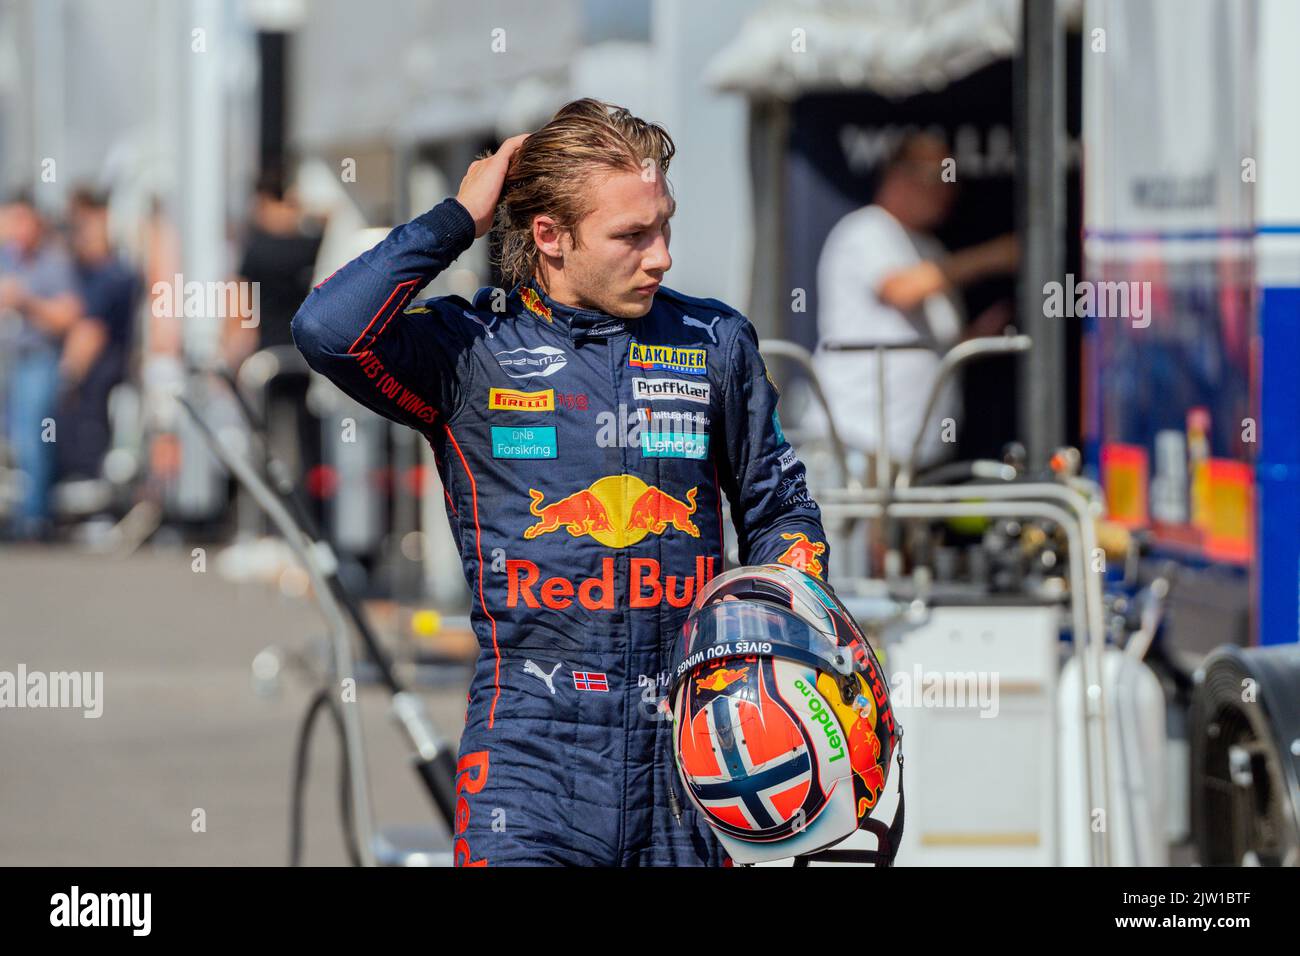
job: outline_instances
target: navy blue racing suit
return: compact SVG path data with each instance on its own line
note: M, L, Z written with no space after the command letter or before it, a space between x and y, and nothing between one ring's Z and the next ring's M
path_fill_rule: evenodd
M783 562L825 577L828 555L818 507L806 491L803 466L781 434L776 397L748 319L719 301L688 297L661 286L647 315L629 320L557 304L531 280L509 290L481 289L472 303L454 295L412 303L413 296L474 242L475 225L464 207L450 198L394 232L314 289L292 321L294 340L312 367L364 405L425 435L434 452L472 600L471 622L480 644L459 755L454 845L457 864L695 865L725 863L725 853L683 798L680 824L671 811L669 723L656 705L666 692L671 648L697 592L723 569L722 496L729 500L742 564Z

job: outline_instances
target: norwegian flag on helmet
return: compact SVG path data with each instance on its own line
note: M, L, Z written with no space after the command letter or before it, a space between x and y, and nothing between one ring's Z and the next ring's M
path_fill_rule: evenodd
M749 834L783 827L803 807L811 789L818 785L808 749L796 721L770 687L773 679L770 662L756 668L757 680L731 683L716 692L708 679L696 683L689 692L689 724L681 729L679 744L681 765L692 781L692 795L715 816L717 821Z

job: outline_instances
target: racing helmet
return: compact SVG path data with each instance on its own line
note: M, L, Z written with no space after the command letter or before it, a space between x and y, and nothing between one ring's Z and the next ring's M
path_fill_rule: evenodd
M901 732L895 721L884 672L853 617L828 587L802 571L778 564L737 568L713 579L696 598L678 641L671 668L668 701L674 718L671 747L687 797L737 864L751 864L821 852L864 828L877 833L879 852L835 851L845 858L890 865L901 834L901 813L896 815L897 830L869 818L883 793L891 760L897 753Z

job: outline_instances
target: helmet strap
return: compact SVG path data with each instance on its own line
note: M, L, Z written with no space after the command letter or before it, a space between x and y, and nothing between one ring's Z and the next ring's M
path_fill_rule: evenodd
M812 862L831 862L854 863L886 867L892 866L900 845L904 830L905 806L903 770L904 761L900 742L897 754L899 789L899 798L892 822L887 826L882 822L869 816L864 817L858 828L874 833L878 842L877 850L828 849L795 858L794 867L805 867Z

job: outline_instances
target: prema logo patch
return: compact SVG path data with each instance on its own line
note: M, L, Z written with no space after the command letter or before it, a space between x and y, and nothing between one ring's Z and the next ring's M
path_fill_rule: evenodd
M662 378L648 379L635 377L632 381L633 387L633 399L641 401L681 400L708 405L710 400L710 385L706 382L697 382L686 380Z
M547 377L559 371L567 365L567 359L563 350L552 346L541 346L534 348L519 348L494 354L504 372L512 378Z

